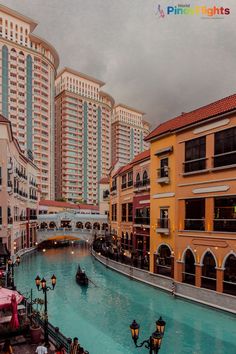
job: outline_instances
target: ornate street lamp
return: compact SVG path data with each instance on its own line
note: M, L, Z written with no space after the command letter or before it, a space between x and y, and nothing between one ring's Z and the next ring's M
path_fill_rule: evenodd
M39 291L43 291L44 295L44 341L46 346L49 346L48 329L48 323L47 304L47 292L50 290L54 290L54 289L56 285L56 277L53 273L53 277L52 275L51 280L52 287L48 286L44 277L41 279L38 275L35 279L35 283L38 290Z
M131 334L133 340L135 344L136 348L145 345L146 348L149 349L149 354L157 354L161 346L163 335L164 337L165 325L165 320L164 322L161 316L157 322L156 320L156 331L152 333L152 335L148 338L150 339L145 340L139 344L137 344L137 343L139 336L139 330L140 326L134 319L130 326Z
M20 265L20 262L21 260L19 256L18 255L16 259L14 263L12 259L8 259L7 263L8 265L8 270L10 270L11 274L11 286L14 290L15 286L14 281L14 267L16 267ZM8 273L8 278L9 276L9 271Z

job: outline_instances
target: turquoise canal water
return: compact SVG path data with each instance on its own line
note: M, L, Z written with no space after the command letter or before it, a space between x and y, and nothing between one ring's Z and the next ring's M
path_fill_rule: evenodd
M44 253L36 253L24 257L20 266L15 269L15 278L18 289L25 293L33 288L35 297L43 296L35 288L34 280L37 274L49 280L53 273L57 276L57 284L55 290L48 293L49 306L49 319L54 325L59 327L68 337L78 336L81 343L91 354L133 354L148 353L147 349L143 348L135 349L130 335L129 326L134 318L140 325L140 340L146 339L155 329L155 322L161 315L166 322L166 331L159 354L236 354L236 317L231 315L177 299L166 293L127 278L106 268L91 257L84 248L73 248L75 254L71 255L71 248L63 249L49 250ZM86 290L75 283L75 275L78 263L85 269L89 277L96 285L90 284Z

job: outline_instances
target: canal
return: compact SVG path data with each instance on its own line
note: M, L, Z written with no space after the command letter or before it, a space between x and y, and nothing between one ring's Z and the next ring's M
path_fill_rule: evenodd
M37 275L44 276L50 284L50 278L54 272L57 278L57 284L55 290L48 293L49 320L63 332L68 337L78 336L80 343L92 354L121 354L148 353L148 349L142 348L135 349L130 335L129 326L134 318L140 325L140 340L146 339L155 329L155 322L161 315L166 322L166 330L161 349L159 354L236 354L236 316L211 309L175 298L166 293L130 279L106 268L91 257L85 246L78 245L72 248L54 249L27 255L23 258L21 264L15 271L15 280L18 289L25 293L29 293L32 287L34 297L42 297L42 293L38 292L35 286L34 280ZM78 286L74 279L78 263L84 268L92 282L87 289Z

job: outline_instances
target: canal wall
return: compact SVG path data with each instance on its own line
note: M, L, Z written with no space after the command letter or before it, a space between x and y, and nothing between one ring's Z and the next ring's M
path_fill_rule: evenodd
M99 254L92 250L93 257L105 266L133 279L139 281L143 282L151 286L153 286L170 293L174 296L180 297L185 299L203 304L221 310L236 314L236 297L226 294L219 293L211 290L196 287L188 284L177 282L173 282L173 279L144 270L120 263L105 257Z

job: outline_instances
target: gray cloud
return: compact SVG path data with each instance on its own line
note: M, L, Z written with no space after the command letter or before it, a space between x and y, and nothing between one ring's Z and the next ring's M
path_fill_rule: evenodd
M122 102L147 112L147 118L152 124L153 128L160 122L173 117L183 111L187 111L234 93L236 80L236 32L235 28L236 12L236 6L233 0L225 0L219 5L231 8L231 14L222 20L204 20L196 16L169 16L162 19L155 15L154 5L159 3L163 6L182 3L178 1L126 0L6 0L1 3L37 20L39 24L35 32L52 43L60 54L60 66L68 66L93 76L106 82L104 89L112 95L117 102ZM207 5L217 5L215 0L208 0ZM196 4L201 5L206 2L198 0Z

